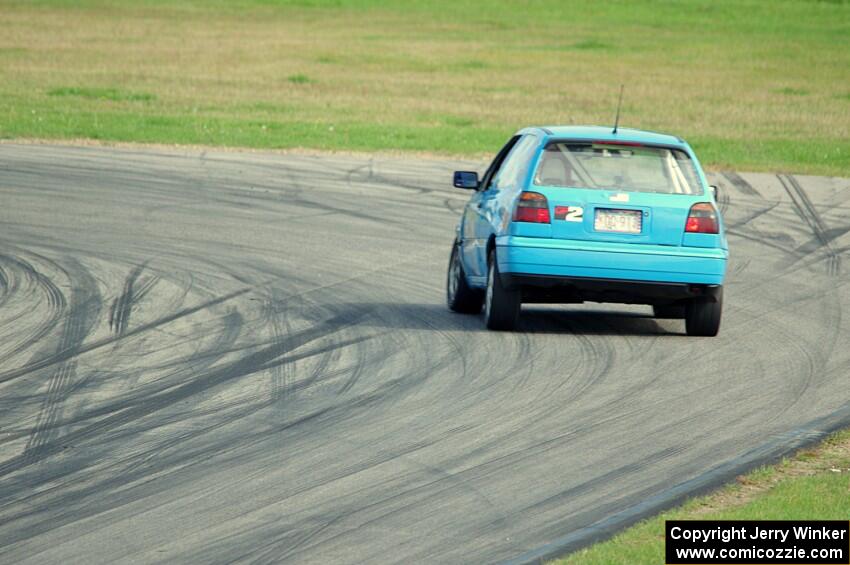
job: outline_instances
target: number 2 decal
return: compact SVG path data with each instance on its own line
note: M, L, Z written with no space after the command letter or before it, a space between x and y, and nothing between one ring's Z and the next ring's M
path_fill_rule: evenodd
M555 219L559 219L571 222L583 222L583 208L578 206L555 206Z

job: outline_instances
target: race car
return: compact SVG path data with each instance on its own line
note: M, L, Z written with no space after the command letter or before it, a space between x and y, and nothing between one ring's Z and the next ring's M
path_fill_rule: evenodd
M517 327L523 303L581 303L585 301L651 305L656 318L684 318L688 336L716 336L720 325L728 247L722 218L716 206L714 187L710 187L692 148L680 137L640 130L591 126L563 126L523 128L508 140L480 179L475 171L455 171L453 186L474 191L464 210L451 252L447 280L447 305L453 312L480 313L483 305L485 325L492 330L511 330Z

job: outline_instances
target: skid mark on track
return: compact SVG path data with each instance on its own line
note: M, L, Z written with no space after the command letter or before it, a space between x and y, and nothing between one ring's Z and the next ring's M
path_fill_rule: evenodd
M346 181L350 186L355 180L355 176L358 176L357 182L385 185L407 189L412 191L417 194L427 194L434 191L426 187L397 179L393 179L376 173L374 169L374 159L369 159L368 163L360 166L356 166L348 171L346 175ZM368 171L365 175L362 171Z
M281 299L278 292L273 289L269 298L263 302L263 312L264 322L271 325L273 341L285 347L289 336L292 332L291 315L287 310L288 305L286 301ZM296 360L274 366L270 369L271 375L271 399L275 404L286 400L297 364Z
M2 304L5 300L9 290L9 277L6 272L4 268L0 264L0 304Z
M793 176L780 174L776 176L791 199L800 216L811 229L820 245L827 255L827 273L831 276L838 276L841 271L841 257L832 247L831 242L833 238L846 232L846 230L833 231L829 230L805 191Z
M78 429L82 425L98 425L98 418L127 414L130 409L146 404L150 400L206 370L213 364L224 357L240 333L242 318L234 308L229 313L218 320L217 338L209 343L202 354L181 359L175 370L148 384L134 387L130 394L121 395L77 412L63 421L55 423L52 428L44 428L43 433L53 432L53 437L62 426ZM124 424L133 424L132 434L136 436L157 428L158 441L147 451L143 450L144 458L152 459L169 445L169 425L204 415L196 409L191 408L184 412L163 414L159 420L142 422L116 419L112 420L115 425L111 428L100 430L99 441L105 445L119 438L121 434L129 434ZM87 440L88 436L66 435L64 440L58 440L62 448ZM120 464L133 466L140 464L138 458L143 455L135 453L129 459L119 460ZM98 456L88 456L85 467L100 466L102 462ZM219 405L216 411L221 420L229 422L222 411L227 407ZM69 474L53 465L53 472L63 477ZM51 480L48 476L37 475L38 479L47 482ZM242 406L246 400L241 397L236 404ZM214 429L214 425L205 425L206 430ZM43 474L49 473L45 464ZM20 461L25 464L28 459L24 458Z
M456 199L450 198L446 198L443 200L443 204L446 209L454 214L459 215L463 213L465 206L464 202Z
M689 444L680 444L649 454L637 460L598 475L547 497L515 510L506 518L515 520L526 513L540 513L553 508L563 506L570 500L575 500L603 486L612 484L626 476L637 474L652 467L656 467L665 460L679 455L688 449Z
M95 436L106 431L153 414L188 398L244 376L260 371L268 370L278 364L286 362L287 354L309 343L314 342L357 322L357 317L340 314L292 335L286 344L275 343L261 347L252 353L208 372L180 385L171 387L161 393L145 395L143 401L104 418L92 424L70 432L61 437L54 437L40 441L37 452L11 458L0 464L0 476L7 475L48 456L58 453L64 444L72 444Z
M123 336L115 336L94 341L71 350L61 350L32 362L20 368L0 373L0 384L55 364L63 362L75 356L95 350L135 335L158 328L169 323L231 300L250 291L250 288L244 288L204 302L195 306L185 308L129 330Z
M54 368L48 378L47 391L43 398L34 428L22 456L27 461L35 461L40 458L45 447L56 435L66 397L72 391L76 372L76 363L73 358L93 326L100 308L100 296L96 282L85 268L75 261L70 261L68 267L60 267L67 275L72 287L70 303L63 325L60 340L55 352L69 355L67 359Z
M368 351L365 343L358 343L354 350L354 355L356 356L353 367L350 373L339 388L337 394L341 395L349 392L363 375L368 361Z
M764 206L757 207L757 209L741 218L736 219L727 223L727 230L732 230L749 224L764 215L773 211L780 205L780 201L778 200L774 202L766 202Z
M731 279L735 279L746 271L749 266L752 260L748 258L743 258L745 259L730 261L731 267L729 270L728 275Z
M615 362L616 353L613 347L606 341L602 340L595 336L588 336L583 333L581 323L578 319L572 327L575 336L581 345L581 357L580 370L575 371L581 375L579 382L573 384L568 401L574 403L580 399L589 392L609 373Z
M55 478L64 479L60 493L53 488L39 491L0 507L0 511L16 504L20 510L10 518L16 522L28 517L38 521L19 527L12 537L6 536L5 540L18 541L34 537L62 526L108 510L113 510L137 500L150 499L153 494L164 492L175 487L175 482L184 482L188 479L184 475L189 467L206 469L206 473L220 470L223 464L228 466L238 459L228 454L239 451L243 453L285 430L296 428L309 423L314 432L338 420L345 410L322 408L269 427L265 421L258 421L238 436L238 442L230 435L212 437L200 448L190 445L191 449L181 448L182 442L204 436L233 422L253 415L270 405L269 401L245 404L244 400L217 407L215 412L218 416L213 423L202 422L185 433L168 438L151 449L134 450L130 458L102 465L88 457L75 469L86 474L86 480L67 475L59 467L56 478L31 475L23 480L32 487L33 478L40 485L55 485ZM158 429L181 415L168 414L165 421L148 422L145 429ZM110 440L123 442L122 437L111 434ZM95 481L87 480L96 466ZM156 472L157 480L151 482L148 476ZM56 505L56 494L61 495L61 504ZM218 461L212 460L209 453L215 453ZM203 470L197 470L200 477L205 474ZM21 482L20 478L10 480ZM133 433L144 431L137 429Z
M138 280L145 266L144 264L133 269L126 279L122 293L113 302L110 308L109 317L109 328L116 334L120 336L124 334L128 326L134 302L141 300L151 289L157 281L158 277L152 277L145 280L141 286L137 285Z
M789 197L797 214L805 223L814 235L814 245L804 245L797 248L792 247L783 251L795 256L790 267L782 270L782 277L809 270L812 266L825 263L827 277L819 276L815 279L829 298L830 305L821 321L823 335L814 340L793 332L793 327L773 320L768 314L791 306L794 302L785 302L781 307L759 312L749 312L748 320L768 325L773 338L787 344L781 350L798 352L792 356L794 369L788 375L794 377L794 382L783 390L788 390L787 401L772 412L765 423L776 421L802 400L821 378L836 346L841 324L841 299L838 293L838 277L841 271L840 252L833 248L832 239L846 232L846 228L838 230L829 230L807 193L793 176L779 174L777 178ZM763 284L748 287L748 291L758 290ZM824 255L813 256L819 249ZM765 241L758 241L765 246L769 244Z
M782 324L770 323L776 334L783 334L789 349L798 351L799 355L794 356L795 363L799 368L790 374L795 380L792 386L785 389L790 389L788 393L789 401L782 406L776 407L765 421L767 423L775 421L790 409L801 401L804 396L811 388L816 378L822 374L834 346L834 341L825 354L817 355L815 349L797 336L792 334L785 329Z
M721 215L725 215L729 206L730 202L730 197L729 192L725 190L721 190L717 196L717 201L719 205Z
M29 262L19 257L5 256L0 256L0 260L7 262L17 271L22 273L28 282L32 284L41 296L29 298L37 305L43 299L46 303L46 311L41 313L41 319L32 330L23 334L14 345L0 355L1 362L37 344L52 330L57 326L66 306L66 300L64 295L50 278L38 270ZM10 294L18 290L17 276L14 285L9 286ZM24 296L25 301L29 296ZM11 319L4 322L10 323Z
M734 172L725 172L721 175L726 178L731 184L743 194L747 196L757 197L758 198L763 199L762 195L749 183L738 174Z
M0 512L18 507L14 514L6 513L4 517L21 524L0 540L0 545L33 538L72 522L78 523L86 518L107 511L117 511L120 516L122 506L146 499L175 487L175 482L186 482L179 477L192 467L209 469L214 464L217 471L222 463L210 464L209 451L227 460L228 453L254 445L271 433L261 424L259 430L246 433L235 441L229 436L210 438L203 443L209 452L192 444L191 440L203 437L253 415L267 406L268 402L246 404L244 400L216 407L217 417L210 423L206 418L188 429L167 437L148 448L141 446L131 452L128 457L112 461L86 459L72 463L77 474L69 474L54 466L55 476L29 475L24 480L32 493L1 506ZM180 419L179 415L164 422L152 424L139 432L161 427ZM303 418L280 425L280 429L305 422ZM108 438L114 441L124 442L120 436ZM157 481L149 480L152 473L156 473ZM48 489L38 490L43 485L51 485Z
M322 306L303 295L289 295L276 289L271 289L269 298L263 302L261 315L263 322L271 327L272 341L287 349L292 336L297 334L298 325L321 323L323 317L333 317L341 327L318 341L312 349L296 348L300 352L287 355L280 363L270 368L271 379L270 386L273 404L283 404L294 399L293 394L308 389L322 379L344 374L348 375L335 394L347 393L361 376L368 359L364 343L372 339L374 335L345 337L347 327L351 327L369 313L370 309L360 306ZM343 370L329 368L338 364L342 351L352 346L356 359L351 367ZM285 415L285 411L278 414Z

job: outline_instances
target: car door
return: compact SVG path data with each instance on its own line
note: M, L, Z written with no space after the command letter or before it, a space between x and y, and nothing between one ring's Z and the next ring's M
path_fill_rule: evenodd
M486 245L489 235L486 228L485 205L494 197L495 193L492 189L493 182L502 165L516 144L522 136L516 135L511 138L499 152L491 163L484 175L476 193L471 197L464 210L461 248L464 264L467 270L467 274L476 277L482 277L486 275ZM485 263L480 262L483 256Z
M487 266L487 252L486 245L491 235L500 231L502 225L506 225L505 216L512 212L506 208L506 204L512 201L511 197L526 175L532 158L540 142L536 135L530 133L523 136L512 148L503 162L481 194L481 198L477 205L476 232L475 236L478 243L476 247L476 262L482 273L486 274Z

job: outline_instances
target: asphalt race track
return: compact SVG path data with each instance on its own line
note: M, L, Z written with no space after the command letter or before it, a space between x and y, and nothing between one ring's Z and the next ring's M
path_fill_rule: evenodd
M763 174L716 174L732 247L722 334L716 338L687 338L682 321L655 321L648 308L594 305L526 308L519 333L488 333L480 317L452 314L444 306L444 278L454 226L468 194L450 187L451 170L484 164L417 159L0 145L0 563L226 562L374 563L527 561L587 543L648 513L811 440L850 419L850 326L847 249L850 244L850 180Z

